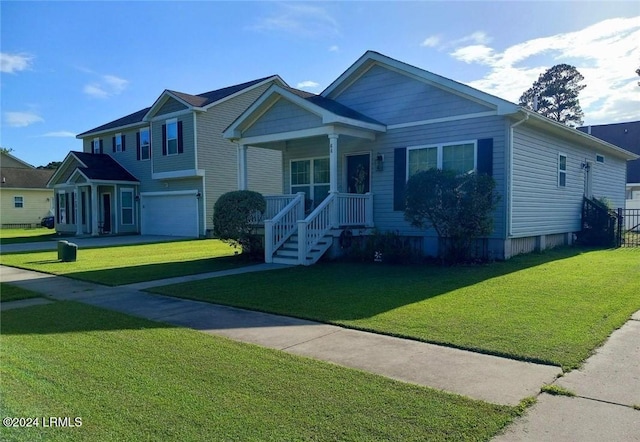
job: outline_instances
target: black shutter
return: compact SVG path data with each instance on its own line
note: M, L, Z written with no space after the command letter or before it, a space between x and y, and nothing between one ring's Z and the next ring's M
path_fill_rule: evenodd
M137 160L139 160L141 159L141 155L140 136L140 132L137 132L136 135L136 156Z
M112 152L116 153L116 137L114 137L116 136L112 137Z
M394 151L394 183L393 196L394 194L393 207L393 211L404 211L406 206L405 196L406 182L406 148L396 148Z
M178 148L178 152L179 154L184 152L183 140L182 121L178 121L177 126L177 133L178 141L177 139Z
M99 142L99 153L102 154L103 152L103 139L100 139Z
M477 140L477 170L479 174L486 174L492 177L493 167L493 141L492 137L487 139L481 139Z
M125 134L123 134L121 136L122 150L124 153L125 149Z
M166 145L167 137L166 124L163 124L162 127L162 155L167 155L167 149Z

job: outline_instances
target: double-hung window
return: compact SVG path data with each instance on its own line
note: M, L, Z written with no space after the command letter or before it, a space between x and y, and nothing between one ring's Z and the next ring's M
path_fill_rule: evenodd
M121 134L116 134L114 138L113 139L113 151L116 152L121 152L124 150L123 143L124 145L123 135Z
M101 151L100 140L99 138L95 138L92 142L92 153L97 154L102 153Z
M121 217L123 225L134 225L134 204L133 206L134 198L134 193L133 189L127 188L121 190Z
M564 154L558 154L558 187L566 187L567 165L567 156Z
M14 196L14 207L17 208L23 208L24 206L24 200L22 196Z
M167 155L174 155L178 153L178 120L174 119L167 121L166 126L166 149Z
M305 192L307 199L314 201L314 205L316 206L327 197L330 187L329 158L314 158L316 159L293 160L291 163L290 175L291 179L291 193Z
M150 160L150 133L149 128L144 128L139 130L138 154L139 160Z
M407 164L408 169L407 173L409 177L420 171L436 168L446 170L451 170L459 174L475 170L477 165L477 143L474 141L467 142L410 147L407 150L408 159Z

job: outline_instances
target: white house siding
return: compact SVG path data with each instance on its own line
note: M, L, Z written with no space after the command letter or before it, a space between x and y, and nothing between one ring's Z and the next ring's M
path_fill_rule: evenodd
M581 229L581 211L585 182L585 173L581 165L587 160L592 162L593 190L594 197L606 197L615 205L620 207L624 204L625 172L625 162L607 155L605 164L596 164L593 150L584 148L576 144L521 125L514 129L512 222L511 234L514 238L575 232ZM567 159L566 187L558 187L558 154L565 154Z
M224 193L238 189L237 172L237 145L223 138L221 134L237 117L261 95L272 83L269 83L238 95L210 108L206 112L197 114L198 162L198 168L206 170L205 181L206 210L205 214L207 229L213 228L212 224L213 208L216 201ZM265 194L281 194L283 189L282 178L282 157L279 151L249 147L247 152L248 174L248 185L249 189Z
M368 116L388 125L488 111L492 109L484 105L445 91L408 76L378 65L375 65L339 95L332 98L341 103Z
M243 136L248 137L263 135L271 133L278 132L307 129L317 127L322 124L321 118L317 115L313 114L286 100L281 98L254 124L243 133Z

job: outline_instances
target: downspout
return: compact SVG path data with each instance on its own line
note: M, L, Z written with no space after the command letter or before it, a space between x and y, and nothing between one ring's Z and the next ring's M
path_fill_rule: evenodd
M529 119L529 114L525 112L524 118L510 125L509 130L509 147L508 168L507 191L507 224L506 229L508 238L512 236L512 216L513 194L512 190L513 178L513 165L514 157L513 153L514 149L514 128L525 122Z

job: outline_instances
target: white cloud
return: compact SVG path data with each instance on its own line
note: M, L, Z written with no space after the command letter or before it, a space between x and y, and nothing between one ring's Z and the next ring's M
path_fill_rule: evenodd
M307 37L340 36L339 25L336 19L325 9L319 6L303 3L295 3L293 4L278 4L279 10L268 17L261 18L256 24L248 27L248 29L259 31L280 31L294 34L300 36Z
M319 88L320 84L316 82L307 80L302 82L298 83L296 87L299 89L314 89Z
M38 122L44 122L44 119L37 114L33 112L5 112L5 121L9 126L14 127L25 127Z
M91 97L104 99L122 93L126 88L129 82L126 80L113 75L102 75L99 81L94 82L84 85L83 92Z
M13 73L29 69L32 63L33 57L27 54L11 54L3 52L0 55L0 72L9 73Z
M533 39L511 46L500 53L488 45L490 39L482 33L475 33L465 38L474 44L458 46L449 54L454 58L466 63L486 66L490 69L484 78L469 83L468 85L517 103L521 94L530 87L540 74L555 64L566 63L575 66L585 78L584 83L588 86L580 93L580 102L585 114L585 123L594 124L637 119L640 106L640 94L635 73L640 59L640 16L631 18L621 18L606 20L578 31ZM541 65L541 57L549 62ZM463 38L457 42L465 43Z
M333 45L329 48L329 52L339 52L339 46L335 45Z
M420 45L420 46L425 47L436 47L440 44L441 38L441 37L437 35L433 35L426 38Z
M76 134L74 132L66 131L55 131L53 132L48 132L42 135L42 137L50 137L75 138Z

